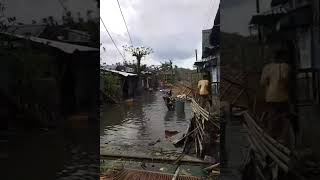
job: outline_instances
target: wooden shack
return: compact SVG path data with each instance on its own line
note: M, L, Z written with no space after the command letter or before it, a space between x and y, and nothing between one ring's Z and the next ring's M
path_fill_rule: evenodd
M101 71L102 76L114 76L118 77L119 81L120 91L116 93L118 93L121 99L125 99L132 98L136 95L135 89L136 90L138 83L138 78L137 74L124 72L125 71L109 70L111 69L102 68ZM113 93L111 92L104 92L107 93Z
M99 49L91 47L83 46L39 37L32 33L27 35L21 33L1 32L0 36L2 41L1 47L4 51L0 53L1 59L8 62L7 66L1 66L5 69L10 69L10 71L4 71L12 75L4 76L9 78L0 86L4 93L17 108L24 112L25 118L36 119L41 122L45 126L49 125L46 123L57 125L59 120L62 120L76 113L82 112L87 114L89 118L97 120L98 115L96 112L98 103L99 73L99 60L98 53Z

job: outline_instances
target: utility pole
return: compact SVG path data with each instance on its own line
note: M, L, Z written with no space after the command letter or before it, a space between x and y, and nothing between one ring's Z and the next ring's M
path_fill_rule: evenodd
M256 13L259 14L260 12L260 0L256 0ZM259 23L258 25L258 36L260 44L261 42L262 38L261 35L261 31Z
M195 49L196 61L198 60L197 55L197 49Z
M259 15L260 12L260 4L259 0L256 0L256 10Z

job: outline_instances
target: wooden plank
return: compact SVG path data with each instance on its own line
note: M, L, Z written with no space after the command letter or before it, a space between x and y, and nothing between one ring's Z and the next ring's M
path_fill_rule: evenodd
M100 156L101 159L123 159L137 161L141 161L157 163L157 162L162 163L166 162L169 163L173 163L177 160L176 157L161 157L163 156L157 157L140 156L136 156L127 154L117 154L101 153ZM194 158L188 158L190 157L185 155L179 162L181 164L212 164L209 162Z

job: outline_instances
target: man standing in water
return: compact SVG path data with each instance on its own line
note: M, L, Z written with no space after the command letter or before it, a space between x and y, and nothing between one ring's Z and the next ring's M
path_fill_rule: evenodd
M265 87L266 91L265 100L269 107L271 111L267 119L267 132L273 137L285 144L287 143L289 132L290 121L287 117L289 110L289 95L288 91L289 81L289 72L290 68L286 61L285 51L281 50L275 51L273 62L266 65L265 66L262 72L261 79L261 85Z

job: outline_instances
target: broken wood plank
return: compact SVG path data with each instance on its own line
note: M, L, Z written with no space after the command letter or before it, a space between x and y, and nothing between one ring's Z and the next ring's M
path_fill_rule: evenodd
M215 163L217 164L214 164L208 167L204 168L204 170L209 171L215 168L218 168L220 165L220 163Z
M179 156L174 163L174 164L178 164L185 155L184 153L180 154Z
M179 172L180 172L180 168L179 166L175 172L174 176L173 176L172 180L177 180Z
M122 159L127 160L140 161L158 163L156 162L163 163L173 163L177 160L176 157L165 157L167 158L161 157L155 157L141 156L137 156L126 154L112 154L103 152L103 153L100 154L101 159ZM179 162L181 164L210 164L210 162L202 161L204 160L199 159L189 156L185 155Z

